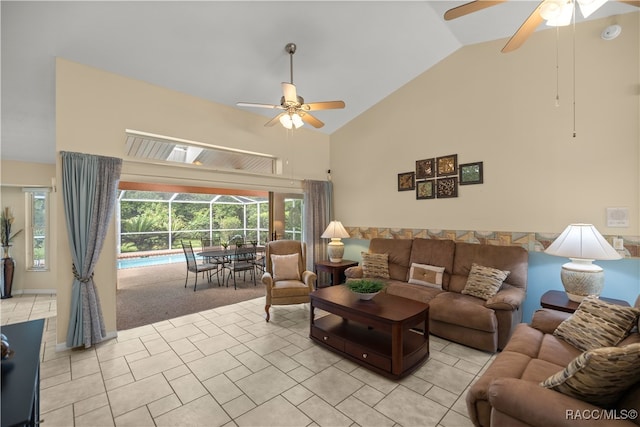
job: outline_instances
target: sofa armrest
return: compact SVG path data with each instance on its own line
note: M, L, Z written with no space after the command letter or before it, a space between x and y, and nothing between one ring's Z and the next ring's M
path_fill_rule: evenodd
M312 292L315 288L315 284L317 279L317 275L313 272L306 270L302 273L302 275L301 279L309 288Z
M572 315L568 313L550 309L538 309L534 314L531 321L531 326L536 329L544 333L552 334L562 321L563 321Z
M502 289L492 297L486 301L485 306L495 310L507 310L511 311L520 308L525 298L525 291L519 288L509 286Z
M573 427L577 425L600 426L610 426L612 421L607 416L607 412L601 408L552 390L541 387L538 383L514 378L497 378L489 384L488 397L493 411L501 412L528 425L543 427L553 426L558 427ZM620 424L616 423L616 426L637 426L629 420L620 420Z
M356 279L363 278L363 271L362 266L358 265L359 266L355 266L347 268L344 273L346 278L349 279Z

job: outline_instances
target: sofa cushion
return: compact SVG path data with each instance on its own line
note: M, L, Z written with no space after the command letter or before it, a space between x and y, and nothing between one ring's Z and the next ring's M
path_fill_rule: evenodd
M431 319L450 324L457 325L470 329L488 332L493 332L497 331L497 320L494 311L484 306L484 300L471 296L448 292L442 292L429 302L430 307L429 314ZM455 310L451 309L455 306Z
M509 274L509 271L504 271L499 269L483 266L473 263L464 289L462 291L463 294L470 295L487 300L494 296L498 291L502 284Z
M639 309L632 307L626 307L608 303L601 300L596 297L590 296L583 300L574 314L562 322L555 330L553 334L580 349L584 351L602 347L614 346L621 342L629 333L636 323L640 313Z
M414 238L410 256L410 265L414 263L438 266L446 268L443 274L442 288L448 291L449 282L453 267L453 262L456 248L456 244L453 240L443 239Z
M374 278L389 279L388 259L389 255L386 253L382 254L362 252L362 260L363 276L366 278Z
M388 263L389 273L390 279L407 282L407 278L410 265L410 258L412 250L413 239L397 239L375 238L370 241L369 248L369 253L389 254Z
M426 264L412 263L410 270L408 283L426 286L435 288L442 289L443 275L445 268Z
M605 347L587 351L576 358L563 370L551 376L541 383L542 387L550 388L562 393L599 406L607 407L612 405L620 399L625 391L640 380L640 344L632 344L624 347Z
M428 303L436 296L444 292L440 289L419 285L409 284L405 282L395 281L392 280L387 282L387 286L385 289L386 293L426 303Z
M277 255L271 254L272 272L274 282L285 280L300 280L300 275L298 267L299 259L299 254L297 253L286 255Z

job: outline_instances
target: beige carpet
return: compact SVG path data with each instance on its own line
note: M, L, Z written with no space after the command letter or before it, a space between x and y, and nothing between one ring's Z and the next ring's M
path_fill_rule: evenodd
M248 273L244 282L242 272L237 279L237 291L233 288L233 279L228 287L224 286L219 287L215 275L210 283L200 274L198 278L198 287L194 293L194 274L189 272L188 288L184 288L186 271L186 265L182 263L172 263L163 265L122 269L118 270L117 309L117 330L124 330L214 308L264 296L264 288L260 281L261 273L257 275L255 287Z

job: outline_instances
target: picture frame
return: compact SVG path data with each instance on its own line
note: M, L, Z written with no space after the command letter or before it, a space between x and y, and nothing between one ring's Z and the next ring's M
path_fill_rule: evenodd
M416 160L416 180L434 178L436 175L435 162L435 158L428 158L430 159Z
M415 172L410 172L398 173L398 182L397 180L398 191L413 191L415 188Z
M436 158L436 169L438 177L443 176L447 176L458 175L457 154L451 154L453 155L442 156Z
M458 176L454 177L450 177L437 179L436 186L436 192L437 198L453 198L458 197Z
M483 184L483 162L474 162L472 163L461 164L459 168L459 185Z
M416 182L416 199L418 200L431 199L435 199L436 197L435 180L426 180L424 181L420 181Z

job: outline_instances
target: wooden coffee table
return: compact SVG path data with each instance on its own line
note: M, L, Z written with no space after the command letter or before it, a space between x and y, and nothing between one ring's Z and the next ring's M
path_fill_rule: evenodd
M311 293L310 338L329 349L376 372L394 379L403 377L415 370L429 355L428 322L428 304L384 293L378 294L370 301L362 301L344 285L319 289ZM315 308L331 313L315 319ZM410 329L415 327L422 329L424 334Z

